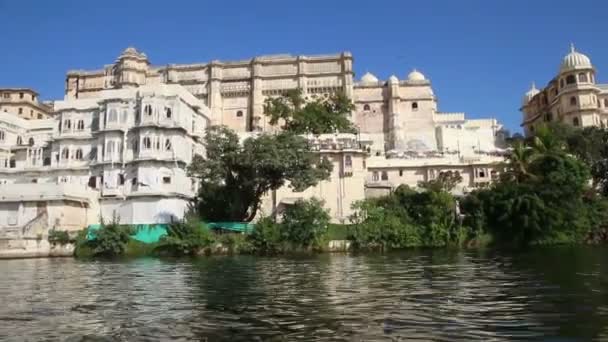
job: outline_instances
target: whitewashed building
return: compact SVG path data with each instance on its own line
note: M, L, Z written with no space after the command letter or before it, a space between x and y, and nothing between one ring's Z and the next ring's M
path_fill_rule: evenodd
M73 229L80 229L87 224L99 222L102 217L108 221L118 216L123 223L162 223L181 218L195 192L195 184L186 174L186 168L194 155L204 153L201 139L208 124L209 114L206 106L180 85L156 85L103 90L95 98L56 100L53 120L25 120L13 115L0 113L0 194L0 226L24 227L39 215L47 213L49 226L65 229L74 225L74 219L63 221L50 213L53 201L64 203L77 203L74 210L82 218Z
M359 133L351 135L338 134L312 138L315 149L335 165L331 178L297 194L286 187L267 195L261 211L269 213L300 198L316 197L323 198L335 221L346 221L355 201L389 191L402 184L416 186L418 182L431 180L443 171L458 171L464 177L458 191L465 192L489 182L497 173L502 151L502 126L494 119L467 120L464 114L440 112L431 81L415 69L401 79L394 76L383 82L368 72L359 80L355 79L352 55L348 52L317 56L271 55L240 61L213 61L208 63L153 66L144 53L128 47L115 62L97 70L76 70L67 72L65 99L53 103L53 119L25 120L9 113L0 113L0 227L26 227L34 219L45 215L50 227L76 226L118 216L125 223L158 223L180 218L195 192L195 183L186 176L185 169L195 153L205 153L201 141L205 128L212 123L226 125L242 135L274 131L263 112L264 100L292 89L300 89L307 99L343 91L356 104L351 118ZM67 217L51 212L51 197L56 203L69 203L74 214L69 225ZM19 201L19 190L28 188L28 200ZM35 189L42 189L37 201ZM87 217L81 223L74 216Z

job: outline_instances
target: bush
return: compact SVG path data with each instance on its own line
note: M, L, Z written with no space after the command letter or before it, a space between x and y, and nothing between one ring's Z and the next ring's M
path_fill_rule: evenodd
M298 200L295 204L286 208L282 215L281 230L282 240L298 247L309 248L318 248L322 246L323 242L322 238L326 233L329 225L330 217L328 212L323 206L323 202L315 198L306 201L302 200Z
M214 241L213 235L208 228L203 225L197 220L189 218L181 222L171 224L167 230L167 235L162 237L156 250L162 253L168 253L174 255L197 255L205 248L210 246Z
M230 253L238 253L245 254L252 253L254 249L252 242L246 234L234 233L228 233L224 234L217 235L217 241L227 248Z
M124 254L126 250L128 242L129 242L133 233L133 228L130 226L119 225L115 219L112 223L106 224L102 221L100 229L94 231L95 239L87 242L92 248L93 255L104 256L116 256Z
M50 230L48 236L48 241L53 245L59 244L60 245L65 245L72 242L74 241L70 238L68 231L52 230Z
M271 217L261 217L255 225L255 229L251 233L248 238L253 248L256 252L263 253L274 254L280 252L282 240L280 225L274 221Z
M356 213L350 218L354 225L351 229L351 239L357 248L369 248L390 249L425 246L430 247L445 246L452 243L461 244L467 234L457 222L455 211L456 202L453 196L443 190L429 190L421 192L417 192L406 186L399 186L392 195L357 202L354 206Z

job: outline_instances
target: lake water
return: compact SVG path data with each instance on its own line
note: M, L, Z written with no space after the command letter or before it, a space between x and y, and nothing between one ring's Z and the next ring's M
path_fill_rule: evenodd
M421 250L384 254L350 255L337 254L300 257L262 257L244 256L170 260L153 258L121 261L81 261L69 259L0 260L0 341L193 341L294 341L298 340L391 341L486 341L519 340L572 341L608 340L608 247L560 247L510 253L487 251Z

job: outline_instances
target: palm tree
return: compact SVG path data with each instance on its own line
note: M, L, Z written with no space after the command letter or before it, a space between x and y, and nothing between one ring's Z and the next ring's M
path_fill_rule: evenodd
M528 171L529 167L533 160L540 156L539 150L526 146L522 142L518 141L514 143L511 152L507 158L506 172L504 173L511 179L520 182L529 178L535 178L537 177Z

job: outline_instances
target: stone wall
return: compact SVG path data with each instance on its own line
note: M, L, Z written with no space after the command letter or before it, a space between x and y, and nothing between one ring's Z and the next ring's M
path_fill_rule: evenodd
M54 245L50 243L45 239L34 239L30 238L16 239L6 238L8 239L0 239L0 259L23 258L50 257L66 257L73 256L74 250L74 244L60 245Z

